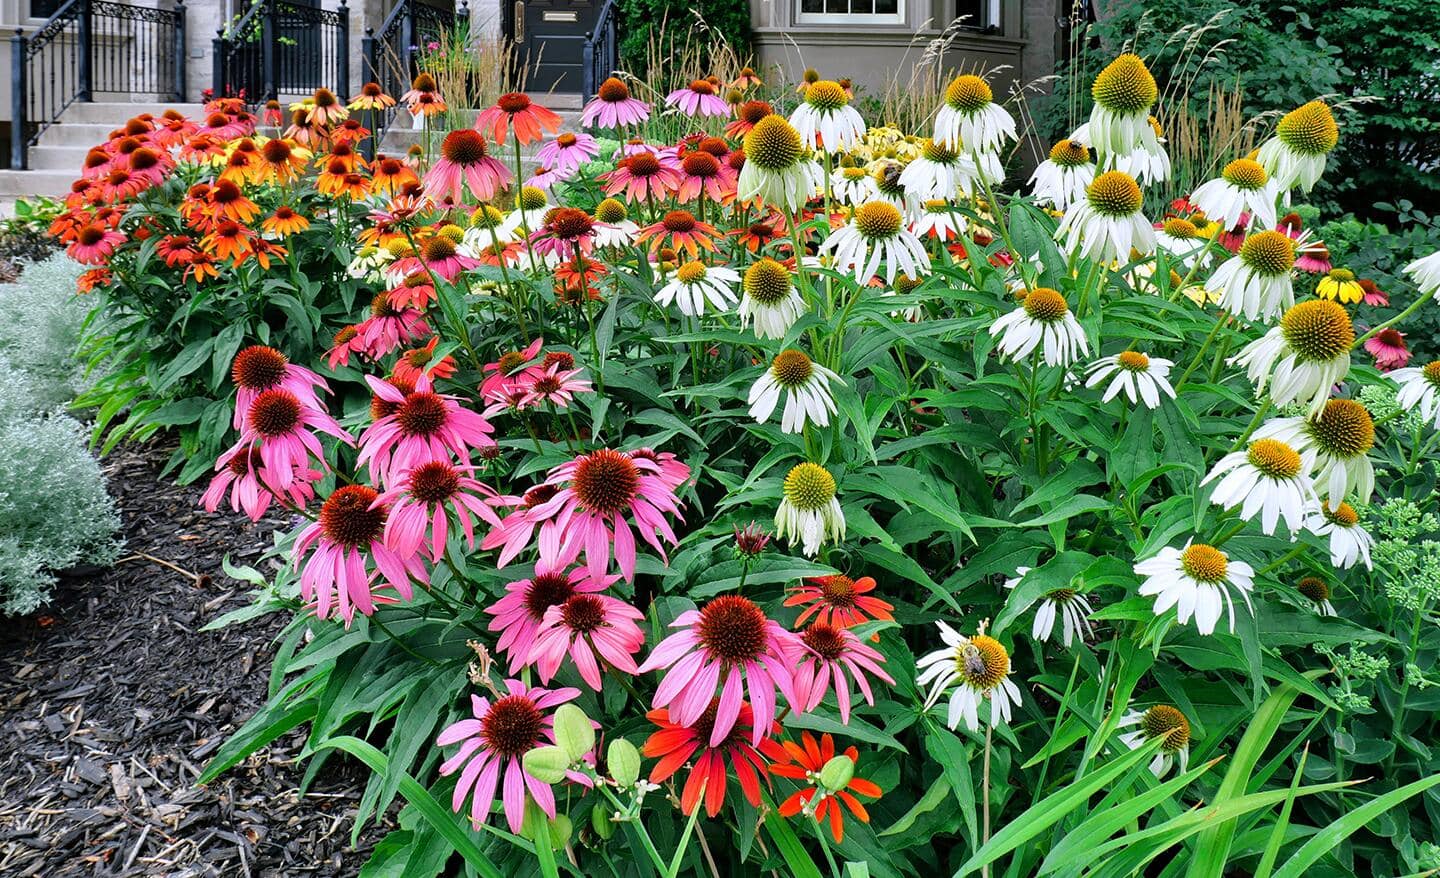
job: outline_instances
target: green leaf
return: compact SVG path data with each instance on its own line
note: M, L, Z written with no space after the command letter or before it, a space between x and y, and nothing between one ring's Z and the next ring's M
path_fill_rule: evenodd
M1414 796L1440 784L1440 774L1436 774L1383 794L1358 807L1353 808L1334 819L1311 838L1285 862L1275 874L1275 878L1303 878L1307 869L1337 845L1378 816Z
M407 773L401 777L399 787L401 793L424 817L429 824L447 840L472 868L485 878L505 878L505 876L479 847L469 833L457 822L456 815L441 805L428 790ZM377 774L385 774L388 770L388 759L383 753L365 741L349 736L337 736L321 742L316 749L320 750L332 748L341 750L355 757Z
M283 702L271 702L248 721L224 743L196 781L199 785L210 783L221 774L261 748L268 745L289 731L314 718L317 711L317 702L309 697L286 708Z

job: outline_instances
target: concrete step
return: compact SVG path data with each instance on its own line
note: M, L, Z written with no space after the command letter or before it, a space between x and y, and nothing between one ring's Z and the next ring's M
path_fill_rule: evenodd
M77 172L57 170L28 170L24 171L0 170L0 197L12 196L46 195L53 197L60 197L70 192L72 183L77 176Z
M134 102L104 101L74 103L66 110L63 119L68 123L105 125L107 130L123 125L128 119L145 112L158 116L168 109L174 109L196 119L200 118L204 105L197 103L184 103L169 101L158 101L148 98L142 98Z
M67 171L78 177L89 147L75 146L59 146L39 145L30 149L28 156L28 165L30 170L56 170Z
M42 134L38 145L44 147L67 147L88 149L106 142L113 131L124 124L125 119L120 119L113 123L80 123L64 120L49 127Z

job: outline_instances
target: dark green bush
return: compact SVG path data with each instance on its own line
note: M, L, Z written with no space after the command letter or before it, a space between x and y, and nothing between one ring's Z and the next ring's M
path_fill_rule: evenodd
M699 0L692 2L677 0L624 0L620 4L623 37L620 48L620 67L640 78L648 75L651 41L659 41L662 58L677 54L677 47L692 42L713 42L719 39L727 43L742 57L748 54L751 36L748 4L722 0ZM714 34L702 33L701 19Z

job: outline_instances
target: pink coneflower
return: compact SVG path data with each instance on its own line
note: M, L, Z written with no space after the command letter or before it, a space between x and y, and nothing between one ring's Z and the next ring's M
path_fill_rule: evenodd
M702 195L718 203L727 203L735 197L738 173L711 153L699 150L695 150L685 154L681 161L683 179L676 191L676 201L683 203L691 201Z
M215 465L216 473L200 500L207 513L216 511L228 488L230 492L230 507L237 512L244 511L252 521L258 521L269 507L275 496L265 483L271 481L263 476L263 463L258 448L241 445L231 449L220 456ZM286 497L295 507L304 507L314 496L313 482L323 475L320 471L311 469L303 473L302 477L293 481Z
M644 460L651 463L659 469L658 476L671 490L677 489L688 480L691 472L690 467L679 460L672 452L657 452L649 448L639 448L628 453L633 460Z
M386 269L389 274L399 274L407 276L419 271L426 271L453 284L462 271L470 270L481 264L479 260L460 253L455 241L443 234L436 233L427 237L420 243L418 253L397 260Z
M253 345L238 352L232 361L231 378L237 389L236 408L232 425L239 430L244 416L257 396L267 390L284 389L293 394L302 405L324 412L325 408L315 393L317 387L328 393L330 389L326 381L311 369L291 363L279 350L263 345Z
M795 655L794 688L800 713L814 710L833 686L842 723L848 724L851 706L849 680L853 679L867 704L874 705L874 700L866 674L871 674L893 686L895 681L879 666L886 661L879 652L864 644L850 631L817 621L802 632L799 638L806 648Z
M503 547L498 566L502 567L527 547L534 535L534 531L544 520L535 514L537 509L545 504L559 492L557 487L543 483L530 489L520 496L503 496L491 502L493 506L512 510L506 517L501 528L493 529L482 541L481 547L485 550Z
M559 409L566 409L576 393L590 392L592 388L588 381L577 377L582 373L580 369L561 370L557 365L532 376L533 382L522 402L522 407L534 406L544 402L549 402Z
M554 185L567 179L575 171L548 167L541 165L525 182L525 186L536 188L548 191L552 189Z
M1389 305L1389 298L1387 293L1379 288L1373 280L1361 278L1357 281L1363 290L1362 303L1368 306L1383 307Z
M387 355L401 345L411 343L429 335L430 329L423 319L423 313L413 308L398 308L392 303L390 295L388 291L379 293L372 301L370 317L355 326L357 336L349 342L349 349L362 352L375 359Z
M718 117L728 116L730 112L729 107L723 99L717 95L715 85L704 79L692 81L689 86L672 91L665 99L665 104L678 108L687 115L693 117L713 116Z
M495 361L484 365L482 372L485 376L480 387L481 394L488 400L503 396L507 388L517 383L518 376L521 376L528 367L532 366L543 344L543 338L536 338L522 351L513 351L503 354Z
M681 613L670 627L682 629L662 640L638 670L641 674L668 667L654 697L651 707L668 708L675 722L690 726L701 717L721 686L717 711L708 744L713 747L721 743L731 731L743 705L742 690L747 690L756 715L750 743L757 745L775 718L775 689L779 689L794 710L800 707L792 676L793 655L803 650L795 636L766 616L755 603L739 595L721 595L699 609Z
M500 96L495 105L480 112L475 123L475 129L487 135L498 144L505 144L508 131L513 133L516 139L522 145L541 140L544 136L542 130L557 133L562 121L556 113L533 102L530 97L522 93L509 93Z
M867 594L876 588L876 581L870 577L855 579L839 574L808 578L791 590L784 602L785 607L806 606L795 622L795 627L801 627L813 616L816 623L847 628L872 620L893 621L893 604Z
M623 452L602 448L551 469L545 484L560 488L553 498L533 511L536 518L544 521L539 537L541 555L548 564L567 567L583 553L591 576L600 577L607 571L613 546L614 557L626 581L634 580L636 555L635 531L665 559L664 543L676 544L677 537L666 518L667 513L680 520L679 503L669 483L661 475L660 466L648 459L631 457ZM508 517L502 531L511 529Z
M644 123L649 117L650 109L648 104L632 97L628 87L623 81L615 77L609 77L599 86L596 97L585 106L580 117L580 124L585 127L616 128Z
M628 155L618 160L614 170L601 176L605 183L605 194L611 196L621 193L627 201L636 202L652 198L661 200L677 189L682 181L679 160L672 156L647 148Z
M479 414L460 406L454 396L434 393L430 376L421 376L412 392L404 392L392 384L372 376L365 377L377 398L396 406L394 411L377 420L360 435L357 465L368 464L388 488L392 486L417 466L434 460L448 460L452 454L468 462L472 449L494 446L493 427Z
M443 777L460 772L452 798L452 809L459 814L467 796L471 796L470 821L477 828L487 821L498 788L508 826L514 834L522 831L526 807L526 793L549 818L555 819L556 804L552 787L525 772L522 759L533 748L555 743L552 717L545 712L575 698L581 693L575 688L544 689L527 687L521 680L505 680L506 695L491 703L486 697L471 694L472 718L460 720L443 730L435 742L441 747L461 742L460 749L439 768ZM582 774L568 773L568 780L589 786L591 782Z
M298 568L302 558L314 548L301 573L301 594L306 603L314 601L317 618L329 618L332 605L349 626L357 609L366 616L373 614L377 604L397 602L397 598L375 593L372 586L376 573L405 600L413 599L411 576L422 583L427 581L425 570L418 556L402 556L383 541L388 511L383 505L377 505L378 493L368 486L356 484L339 487L322 505L319 518L302 532L295 546L293 563ZM367 557L376 566L376 571L367 571Z
M1404 333L1392 328L1386 328L1364 342L1364 347L1374 358L1377 369L1383 372L1405 367L1412 356L1406 345Z
M535 664L542 682L548 683L557 672L566 655L570 656L583 680L594 690L600 691L602 680L600 659L619 671L632 675L639 672L633 657L643 646L645 638L636 622L644 618L644 614L625 602L606 594L574 594L563 602L547 609L536 631L530 661Z
M84 265L105 265L117 246L127 241L125 234L113 229L108 229L102 225L92 223L81 228L67 251L70 258Z
M484 202L493 199L497 191L512 179L512 172L499 160L489 155L484 137L477 130L459 129L449 133L442 143L439 158L424 176L423 184L426 195L437 201L447 199L459 204L467 187L477 200Z
M390 508L385 534L386 542L405 558L420 551L428 530L431 563L438 563L444 554L449 534L448 509L453 512L472 552L475 544L473 514L494 526L501 524L499 518L485 499L498 496L494 490L470 476L470 468L457 468L447 461L438 460L418 465L407 473L403 481L379 496L376 502Z
M311 431L316 430L333 436L348 444L353 444L353 439L335 420L321 410L304 405L296 395L287 389L277 388L258 393L243 414L240 440L231 448L252 448L258 441L260 455L263 465L259 473L265 485L274 493L287 493L296 480L296 472L308 473L311 455L325 468L325 456L319 440Z
M598 155L599 145L595 138L585 133L564 132L541 147L536 154L536 160L542 165L567 176Z
M495 618L489 623L488 630L501 632L496 647L509 657L509 672L514 673L529 663L534 650L536 635L548 610L563 604L573 596L601 592L618 580L618 576L593 577L581 566L567 572L538 565L532 578L510 582L506 586L506 594L484 610Z
M344 326L334 334L331 347L326 354L327 365L332 371L343 365L348 365L351 354L363 352L364 346L359 335L358 326Z
M593 251L597 223L588 213L577 208L567 207L558 207L547 212L543 225L532 233L529 240L532 251L539 255L555 258L562 261L575 259L577 251L582 254Z
M714 732L719 712L719 700L712 700L697 718L688 723L678 722L670 710L650 710L645 717L660 727L647 740L642 751L646 757L658 759L650 774L651 783L664 783L695 757L681 794L682 813L693 814L703 798L707 814L713 819L723 806L728 781L726 761L732 766L744 796L751 805L758 808L762 800L761 778L769 784L767 759L748 738L763 737L768 728L754 725L754 712L749 704L741 703L728 733L717 737Z
M422 72L415 76L410 89L400 96L400 100L406 104L407 111L413 116L426 117L446 111L446 105L438 93L435 79L429 72Z
M1315 238L1309 230L1303 227L1303 222L1299 215L1292 212L1280 218L1275 229L1285 234L1293 240L1296 257L1294 265L1296 269L1312 273L1325 274L1333 269L1328 249L1323 242Z

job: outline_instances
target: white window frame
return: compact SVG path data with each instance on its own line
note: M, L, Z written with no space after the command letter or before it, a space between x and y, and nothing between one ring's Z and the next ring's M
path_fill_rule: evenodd
M896 0L897 8L895 13L876 14L872 13L806 13L802 9L803 0L795 0L795 23L800 24L827 24L884 25L904 24L906 20L906 0Z

